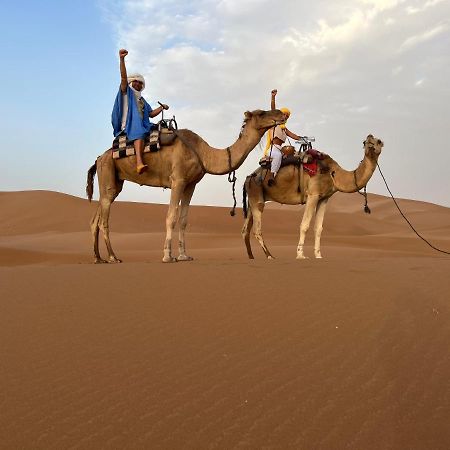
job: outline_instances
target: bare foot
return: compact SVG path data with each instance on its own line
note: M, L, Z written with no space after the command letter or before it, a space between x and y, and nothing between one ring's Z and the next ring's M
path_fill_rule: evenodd
M148 166L143 164L137 166L137 170L136 168L138 174L141 174L147 171L148 170Z

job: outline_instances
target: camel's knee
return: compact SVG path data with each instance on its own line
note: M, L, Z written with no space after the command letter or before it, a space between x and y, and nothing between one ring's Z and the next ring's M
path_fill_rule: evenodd
M316 226L315 229L315 234L317 235L321 235L321 234L323 230L323 226Z
M255 231L254 233L254 237L261 243L262 246L264 243L263 236L261 231Z
M244 223L242 230L241 231L242 236L245 237L249 236L252 227L248 220Z
M300 233L305 234L306 234L309 229L309 223L304 223L306 224L301 224L300 227Z
M177 215L175 214L171 215L167 217L166 222L166 227L172 229L172 231L175 227L177 222Z
M109 235L109 226L103 222L101 221L99 224L99 228L102 232L105 235Z
M91 230L94 230L98 228L99 220L99 216L98 212L91 218L90 222L90 226Z

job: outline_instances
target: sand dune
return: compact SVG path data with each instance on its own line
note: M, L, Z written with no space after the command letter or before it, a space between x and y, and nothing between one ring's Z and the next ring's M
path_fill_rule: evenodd
M0 192L0 449L124 449L235 449L448 449L450 445L450 359L449 256L432 250L410 230L388 197L369 195L372 215L363 214L361 195L337 195L330 201L322 239L323 260L294 260L302 208L269 204L264 215L264 235L277 260L267 261L254 241L255 261L248 261L240 235L242 216L230 217L229 208L191 207L187 244L193 263L161 264L166 206L118 202L112 207L111 226L114 249L125 262L120 265L93 265L88 222L97 204L56 192ZM435 245L450 251L450 209L409 199L398 202L414 226ZM312 256L312 235L308 235L306 253Z

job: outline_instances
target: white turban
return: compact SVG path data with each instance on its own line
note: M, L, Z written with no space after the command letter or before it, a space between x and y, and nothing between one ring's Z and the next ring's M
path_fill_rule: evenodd
M145 88L145 80L143 76L141 74L135 73L136 74L132 74L127 77L128 84L129 84L133 81L140 81L143 83L143 87L142 90L146 89Z

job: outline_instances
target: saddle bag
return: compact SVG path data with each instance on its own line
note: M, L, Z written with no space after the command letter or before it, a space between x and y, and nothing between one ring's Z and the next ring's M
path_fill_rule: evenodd
M286 145L281 148L281 151L284 157L293 156L295 153L295 147L290 145Z

